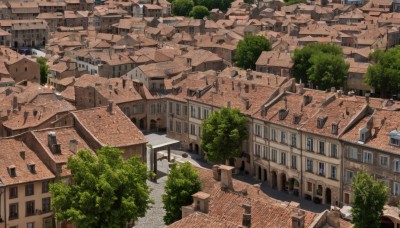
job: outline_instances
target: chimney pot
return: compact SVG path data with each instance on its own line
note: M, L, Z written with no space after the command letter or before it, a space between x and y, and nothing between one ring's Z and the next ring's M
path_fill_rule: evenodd
M115 114L115 106L114 108L115 104L114 106L114 101L110 100L108 106L107 111L111 113L109 114Z
M251 226L251 206L248 204L243 204L242 206L244 209L243 217L242 222L243 227L247 227L250 228Z
M224 189L225 188L233 190L232 177L232 170L235 168L231 166L221 165L220 164L219 169L221 172L221 185Z
M296 209L294 213L292 215L292 228L304 228L305 214L303 210Z

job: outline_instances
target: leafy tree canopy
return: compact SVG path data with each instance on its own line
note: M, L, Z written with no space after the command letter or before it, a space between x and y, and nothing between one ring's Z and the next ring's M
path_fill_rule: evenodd
M367 227L372 228L380 228L380 218L382 214L383 208L388 196L388 192L387 187L382 181L376 180L378 181L373 180L371 176L364 172L358 172L354 178L352 183L353 195L353 205L352 210L353 222L356 228L363 228Z
M214 111L202 124L202 142L201 147L205 152L208 160L214 163L224 163L228 159L241 156L241 152L242 142L248 137L247 122L247 118L240 113L240 110L223 107L218 111Z
M339 87L343 85L348 72L349 65L344 61L341 48L332 44L315 43L304 46L302 49L296 49L293 56L294 65L293 66L292 75L299 81L306 83L310 81L320 89L328 89L332 87Z
M174 0L172 3L172 13L177 16L189 16L189 11L190 13L194 5L193 0Z
M307 3L306 2L305 0L284 0L286 6L287 4L287 6L291 5L303 3Z
M79 151L77 155L68 159L67 168L72 172L72 184L68 185L61 182L54 183L50 187L50 191L53 197L52 202L53 209L55 210L57 219L71 221L83 228L89 228L93 227L98 228L118 228L126 226L126 223L130 221L136 221L138 217L143 217L151 202L149 196L150 190L146 183L148 177L146 164L134 157L127 160L122 159L122 151L111 147L105 147L97 151L98 156L96 157L86 150Z
M41 57L39 57L38 59L37 57L37 62L40 66L40 83L42 84L46 84L47 82L47 78L49 71L47 63L47 60L45 58Z
M210 13L206 6L197 5L199 6L194 6L189 14L189 16L190 16L196 19L202 19L207 16L209 16Z
M165 194L163 194L162 199L166 213L164 217L164 222L168 225L182 218L182 214L181 207L189 205L192 203L192 195L201 190L201 182L197 172L194 168L189 161L178 165L177 163L172 164L166 183L165 190Z
M376 51L370 54L370 59L374 64L370 65L368 68L365 79L365 83L379 91L382 97L387 97L393 95L389 93L396 93L396 94L400 92L400 47L398 46L393 48L392 48L385 52L380 51Z
M217 8L225 12L231 5L231 3L234 1L230 0L194 0L194 4L197 6L197 5L201 5L206 7L210 10Z
M248 35L250 36L245 36L245 38L244 39L239 41L237 45L236 54L236 66L237 66L244 69L255 69L256 65L255 64L257 60L263 51L270 51L271 49L271 43L268 39L263 36L255 35Z

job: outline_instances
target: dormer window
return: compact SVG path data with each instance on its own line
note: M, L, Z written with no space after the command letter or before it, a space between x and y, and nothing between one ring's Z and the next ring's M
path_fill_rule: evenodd
M35 163L29 163L28 166L28 170L32 173L36 173L35 167Z
M10 166L9 165L8 170L10 177L16 177L16 168L13 164L12 166Z
M390 145L391 145L395 146L400 147L400 131L396 129L392 131L388 134L390 137Z
M288 112L286 109L280 109L279 112L279 120L284 120Z
M336 134L334 135L338 134L338 124L337 123L333 123L332 126L332 134Z
M317 128L322 129L327 119L327 117L318 117L317 122Z
M365 143L369 135L368 136L369 131L368 128L364 127L365 128L361 128L359 131L359 142L361 143Z
M300 120L301 120L301 116L297 114L295 114L293 118L293 123L295 124L299 124Z

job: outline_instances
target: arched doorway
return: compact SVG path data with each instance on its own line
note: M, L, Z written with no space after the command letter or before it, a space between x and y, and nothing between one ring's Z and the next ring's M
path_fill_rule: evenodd
M192 152L193 152L193 143L190 143L189 146L189 151Z
M277 175L275 171L272 171L271 174L271 179L272 177L271 181L273 182L271 182L272 188L275 188L276 190L277 186Z
M153 131L157 130L157 121L152 119L150 122L150 130Z
M258 168L258 179L261 180L262 180L262 175L261 177L262 173L262 170L260 166Z
M139 123L139 127L141 130L145 130L146 128L146 118L141 118L143 119L140 119Z
M279 190L283 191L287 191L288 190L287 187L287 183L286 183L287 181L286 176L283 172L280 177L281 181L281 189Z
M289 193L294 195L297 196L299 195L299 182L294 178L289 178L288 181L288 186L287 186Z
M199 151L199 145L197 144L195 144L195 153L197 153L198 155Z
M267 181L267 170L265 169L263 169L264 173L264 177L263 180L266 181Z
M393 222L390 218L386 216L382 216L381 218L380 225L381 228L393 228L395 227Z
M137 125L136 120L136 118L131 118L132 123L136 125Z
M325 195L325 203L331 205L331 190L330 188L326 188Z

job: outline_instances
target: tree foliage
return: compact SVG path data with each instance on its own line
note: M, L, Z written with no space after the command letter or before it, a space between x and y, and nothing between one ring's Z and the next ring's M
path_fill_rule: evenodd
M296 49L294 53L293 60L294 64L292 74L296 79L298 81L306 82L311 82L319 87L319 89L328 89L332 87L339 87L343 86L346 77L348 73L349 64L344 61L341 48L332 44L315 43L307 45L300 49Z
M393 48L392 48L385 52L380 51L376 51L370 54L370 59L374 64L370 65L368 68L365 79L365 83L380 92L382 98L393 94L388 94L389 92L394 93L399 93L400 89L400 47L398 46Z
M202 124L202 137L201 135L202 142L201 147L205 152L208 160L214 163L225 163L227 159L241 156L241 152L242 142L248 137L247 122L247 118L240 113L240 110L223 107L218 111L214 111Z
M196 19L202 19L207 16L209 16L210 13L206 6L197 5L199 6L194 6L189 14L189 16L190 16Z
M181 207L189 205L192 203L192 195L201 190L201 182L197 172L194 168L189 161L181 164L172 164L165 187L165 194L162 195L162 199L166 213L164 217L164 222L168 225L182 218L182 214Z
M306 3L306 0L284 0L286 6L287 4L287 6L291 5L303 3Z
M47 78L49 71L47 63L47 60L45 58L41 57L37 58L37 63L39 64L40 68L40 83L43 84L47 83Z
M172 13L177 16L189 16L189 11L190 13L194 5L193 0L174 0L172 3Z
M79 151L77 155L68 159L67 168L72 172L72 184L68 185L61 182L55 183L49 187L52 195L52 205L58 220L65 220L74 222L78 227L87 228L93 227L97 228L104 227L118 228L126 226L126 223L130 221L136 221L138 217L143 217L151 202L149 196L150 190L146 183L148 177L146 164L142 162L137 158L133 157L125 161L122 157L122 151L111 147L105 147L97 151L98 156L96 157L86 150Z
M219 9L225 12L231 5L232 1L233 0L194 0L194 3L196 6L201 5L206 7L210 10L218 8Z
M257 60L263 51L270 51L272 46L270 41L266 38L263 36L255 35L248 35L250 36L245 36L245 38L244 39L239 41L237 45L236 54L236 66L240 67L244 69L255 69L256 65L255 64Z
M371 176L364 172L358 172L354 178L352 183L353 195L353 206L352 210L353 222L356 228L363 228L367 227L372 228L380 228L380 218L382 214L383 208L388 196L388 192L387 187L382 181L377 181L373 180Z

